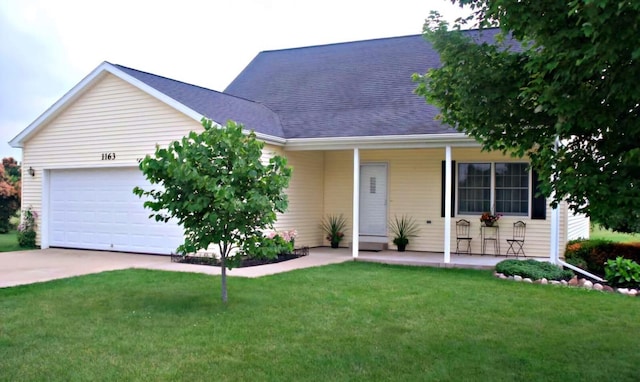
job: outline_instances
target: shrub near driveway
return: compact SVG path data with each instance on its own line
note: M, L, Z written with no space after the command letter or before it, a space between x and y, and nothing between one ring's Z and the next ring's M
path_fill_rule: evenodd
M227 306L217 299L220 286L207 275L139 270L118 271L0 290L0 380L275 380L294 381L341 380L439 381L596 380L637 381L640 347L635 334L640 332L640 300L567 288L541 288L535 285L503 282L487 271L391 266L367 263L351 262L343 264L307 269L255 279L235 278L230 287L234 296Z

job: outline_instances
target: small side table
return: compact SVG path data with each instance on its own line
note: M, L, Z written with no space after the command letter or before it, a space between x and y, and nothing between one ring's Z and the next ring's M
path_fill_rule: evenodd
M499 226L495 225L491 226L481 225L481 233L482 251L482 255L486 255L487 243L488 241L491 246L493 242L494 254L496 256L500 255L500 247Z

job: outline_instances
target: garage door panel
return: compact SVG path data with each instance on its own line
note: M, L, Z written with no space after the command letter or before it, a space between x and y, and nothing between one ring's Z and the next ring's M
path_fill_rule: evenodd
M162 223L149 218L150 211L143 208L143 200L134 195L132 191L135 186L150 187L138 168L53 170L50 174L49 207L49 228L50 246L163 254L171 254L183 241L183 231L176 222Z

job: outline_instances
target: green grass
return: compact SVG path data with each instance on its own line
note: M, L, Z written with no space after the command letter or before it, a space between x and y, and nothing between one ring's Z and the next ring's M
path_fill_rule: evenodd
M596 239L607 240L615 242L640 242L640 234L627 234L610 231L603 228L597 225L591 225L590 239Z
M351 262L254 279L230 278L229 287L230 302L226 307L219 301L219 276L140 270L117 271L0 290L0 380L182 380L259 381L374 380L505 381L524 380L547 381L598 380L637 381L640 358L640 319L640 299L585 290L510 282L493 278L488 271L421 268Z
M6 252L22 250L22 249L18 244L17 235L17 231L11 231L4 234L0 234L0 252Z

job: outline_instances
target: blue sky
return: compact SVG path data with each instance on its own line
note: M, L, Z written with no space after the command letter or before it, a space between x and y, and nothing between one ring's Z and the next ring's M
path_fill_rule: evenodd
M102 62L107 61L213 89L222 91L259 51L422 33L423 22L431 10L437 10L449 20L469 14L447 0L409 0L381 1L352 0L312 2L289 0L182 0L178 1L118 0L105 1L77 0L1 0L0 5L0 157L12 156L21 161L21 150L12 148L7 143Z

